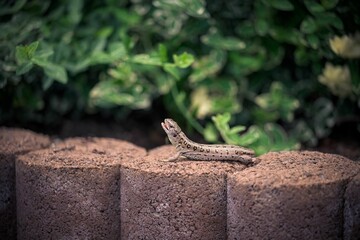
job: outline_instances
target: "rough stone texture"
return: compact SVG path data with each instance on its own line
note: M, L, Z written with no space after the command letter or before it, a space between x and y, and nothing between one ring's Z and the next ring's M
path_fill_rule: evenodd
M360 199L358 185L360 181L351 181L355 175L360 172L360 167L357 163L338 155L324 154L317 152L284 152L280 153L270 153L262 156L260 164L252 168L247 169L241 172L232 174L228 179L228 239L343 239L346 234L353 236L360 229L358 212ZM343 209L347 206L353 210ZM350 224L350 218L355 218ZM345 232L343 226L348 226ZM348 185L349 181L354 185Z
M240 171L247 167L239 163L194 161L168 162L161 162L176 152L172 146L164 146L151 151L148 156L131 161L123 161L121 169L121 234L124 239L226 239L226 173Z
M33 150L44 148L50 145L50 141L48 137L27 130L1 127L0 130L0 239L16 239L16 207L15 178L15 160L16 156L20 155Z
M353 178L352 178L347 186L345 194L345 199L344 220L344 240L356 240L360 239L360 172Z
M120 186L120 169L119 165L123 160L132 161L133 156L142 156L146 154L145 150L126 142L110 139L103 139L91 138L87 139L75 138L56 144L50 149L32 152L17 159L16 168L18 227L18 239L120 239Z

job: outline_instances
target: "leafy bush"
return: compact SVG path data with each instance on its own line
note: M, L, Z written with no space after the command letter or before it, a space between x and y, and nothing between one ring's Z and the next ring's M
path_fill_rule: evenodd
M360 4L355 1L340 1L336 0L306 1L287 0L223 1L186 0L168 1L162 0L150 1L138 0L124 1L86 2L82 0L66 0L53 2L19 0L0 3L0 52L2 57L0 61L0 122L33 122L47 125L56 123L62 119L79 117L85 114L105 114L116 119L125 118L130 111L137 109L149 109L154 99L161 99L170 116L184 120L211 142L218 142L221 136L224 141L254 148L258 154L273 150L291 149L298 148L300 143L315 145L317 140L330 134L337 121L343 116L358 116L360 106L360 80L359 67L360 45L359 20ZM238 125L230 129L229 123Z

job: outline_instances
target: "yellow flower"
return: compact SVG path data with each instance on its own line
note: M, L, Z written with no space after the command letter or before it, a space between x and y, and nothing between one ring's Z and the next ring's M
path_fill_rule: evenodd
M350 71L348 67L346 66L335 66L330 63L326 63L324 70L323 68L323 73L318 78L319 82L325 85L330 89L333 94L341 97L345 97L351 94L352 90Z
M212 108L212 102L208 93L207 89L203 87L199 87L201 88L197 88L191 95L191 109L196 109L197 111L196 116L201 119L202 119L210 113Z
M338 55L345 58L359 58L360 56L360 33L357 32L355 35L351 36L344 35L343 37L336 36L329 40L332 51Z

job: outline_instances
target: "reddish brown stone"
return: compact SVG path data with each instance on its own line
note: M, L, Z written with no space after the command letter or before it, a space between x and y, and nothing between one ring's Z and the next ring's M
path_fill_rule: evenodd
M344 211L344 197L346 189L352 193L347 193L349 201L353 200L352 206L360 204L359 191L356 187L347 187L350 180L360 171L359 164L340 156L315 152L284 152L280 153L270 153L262 156L259 165L231 175L228 180L228 239L342 239L344 234L344 222L348 221L343 217L354 216L359 223L358 215Z
M27 130L2 127L0 129L0 239L16 239L16 209L15 178L15 160L16 156L23 154L32 150L40 149L50 145L50 141L48 137Z
M210 162L200 161L161 162L176 152L172 146L164 146L150 152L148 156L134 160L129 159L124 161L121 168L121 234L124 239L226 239L226 174L242 170L246 167L239 163L214 161Z
M93 138L87 139L75 138L58 144L49 149L38 151L22 156L17 160L16 169L17 193L18 227L18 239L120 239L120 211L119 206L120 189L119 185L120 171L119 164L123 161L132 161L133 156L142 156L146 154L145 150L126 142L110 139L101 139Z
M346 188L345 196L344 221L344 240L356 240L360 239L360 171L355 177L350 180Z

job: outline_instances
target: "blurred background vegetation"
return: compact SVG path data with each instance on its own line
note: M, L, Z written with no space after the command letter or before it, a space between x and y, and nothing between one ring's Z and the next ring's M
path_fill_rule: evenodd
M57 126L65 119L81 119L89 115L119 121L129 120L132 112L144 110L156 115L172 117L188 130L193 129L203 135L208 142L225 142L253 148L259 154L272 150L297 149L302 144L310 146L316 145L318 140L331 134L336 124L351 123L355 132L360 130L360 72L359 68L360 48L360 1L319 0L242 0L213 1L197 0L128 0L86 1L78 0L46 1L6 0L0 3L0 124L16 123L22 125L33 123L45 126Z

